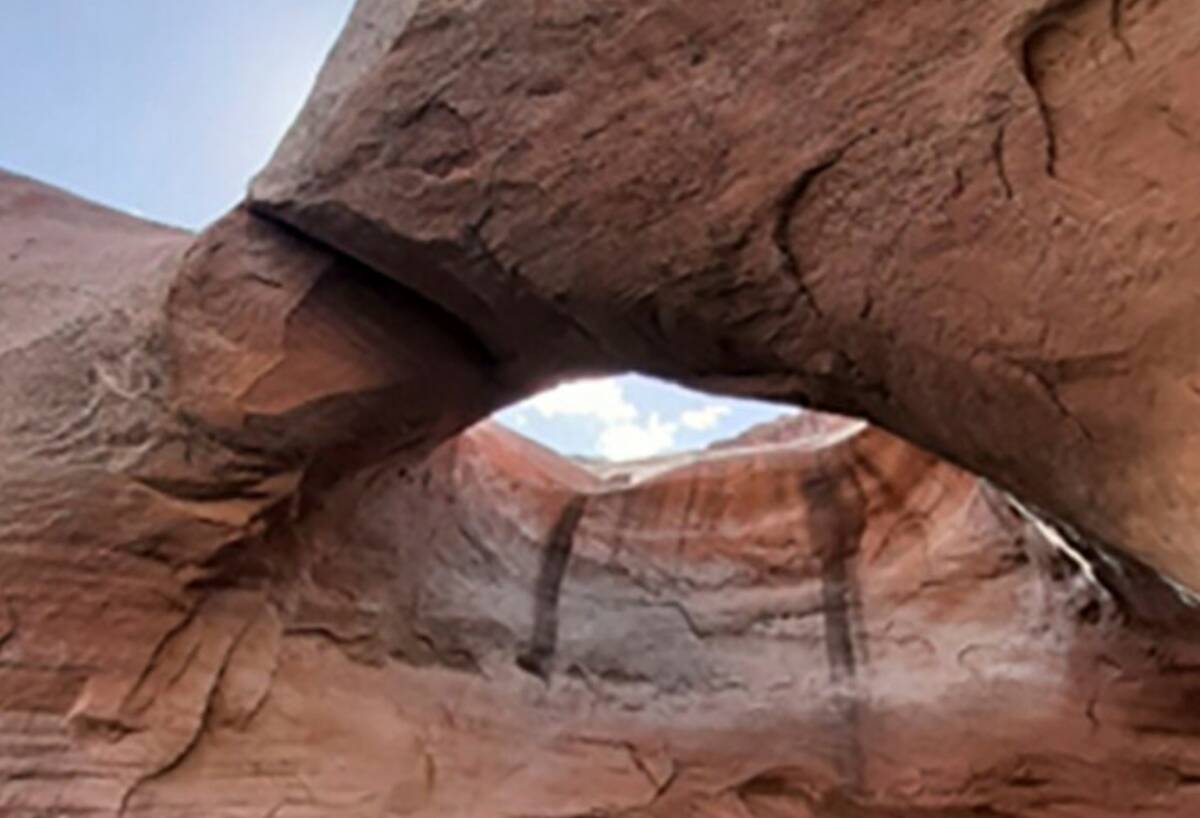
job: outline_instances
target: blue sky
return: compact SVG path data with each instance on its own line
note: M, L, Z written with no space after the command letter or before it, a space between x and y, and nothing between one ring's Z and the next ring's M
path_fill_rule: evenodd
M564 384L506 409L497 416L501 422L564 453L619 461L637 459L667 452L696 449L793 410L771 404L712 396L639 375L627 375L619 377L594 379Z
M3 0L0 44L0 166L65 187L91 199L164 222L194 229L203 226L240 198L251 175L263 165L297 111L350 8L351 0Z
M250 178L263 166L300 107L327 52L348 15L352 0L4 0L0 51L0 167L46 181L93 200L161 222L198 230L240 200ZM636 375L564 385L500 413L501 422L562 452L621 460L702 446L782 413L781 407L711 397Z

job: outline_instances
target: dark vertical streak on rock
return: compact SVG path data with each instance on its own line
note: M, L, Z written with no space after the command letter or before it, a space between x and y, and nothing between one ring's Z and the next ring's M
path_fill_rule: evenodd
M548 676L550 662L556 650L558 631L558 606L562 584L574 541L575 532L586 506L586 495L577 495L567 503L552 530L543 555L534 593L534 620L532 636L527 650L518 656L516 662L521 669L544 679Z
M809 505L809 536L822 565L821 586L826 650L834 712L838 722L835 732L846 737L838 763L846 780L856 787L862 785L863 765L858 730L860 717L858 681L860 658L856 648L858 601L857 582L853 566L866 524L865 501L861 488L846 466L837 465L803 481L801 490Z

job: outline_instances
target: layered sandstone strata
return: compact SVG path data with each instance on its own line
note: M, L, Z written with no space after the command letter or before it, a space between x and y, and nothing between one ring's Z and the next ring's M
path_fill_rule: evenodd
M196 237L99 208L20 177L0 175L0 814L19 816L737 816L741 818L1075 818L1195 815L1199 806L1196 613L1144 562L1196 589L1196 312L1195 97L1191 95L1200 13L1184 2L751 3L734 15L726 3L361 1L305 112L242 206ZM629 368L731 392L785 399L863 416L991 479L990 484L875 428L823 420L762 430L707 452L600 470L566 460L492 425L469 427L496 408L567 375Z
M518 388L487 367L444 311L301 239L237 213L195 241L10 176L4 180L5 303L0 492L0 809L5 815L244 816L866 816L1186 816L1199 807L1193 717L1196 617L1152 574L1099 562L1082 572L998 491L901 441L856 422L800 418L702 452L594 471L487 423L455 437L456 430Z

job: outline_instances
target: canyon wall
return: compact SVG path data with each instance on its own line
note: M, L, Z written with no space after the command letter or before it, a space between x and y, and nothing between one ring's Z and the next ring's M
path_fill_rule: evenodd
M1200 758L1189 715L1197 683L1196 615L1144 569L1076 562L996 488L861 422L801 416L704 451L594 471L487 422L453 437L469 410L486 406L473 357L438 310L358 274L291 238L235 214L186 251L187 237L110 214L22 180L7 179L11 199L46 237L20 251L30 277L7 279L56 309L6 336L7 426L0 549L5 605L0 641L0 807L5 815L239 816L817 816L821 818L1188 815L1199 806ZM442 390L423 389L409 379L437 376ZM51 242L50 220L71 232Z
M106 210L24 178L0 173L0 811L3 816L511 816L703 816L741 818L1075 818L1194 815L1200 802L1197 732L1197 567L1196 252L1194 71L1200 10L1171 0L748 4L735 15L725 3L361 1L302 115L242 205L196 237ZM633 368L720 391L781 399L867 418L876 425L807 417L698 453L612 468L587 468L480 420L495 409L568 375Z

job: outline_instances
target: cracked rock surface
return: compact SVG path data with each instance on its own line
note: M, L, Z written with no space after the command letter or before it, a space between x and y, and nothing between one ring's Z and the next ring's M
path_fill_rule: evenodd
M455 437L454 408L486 405L473 351L432 306L394 292L386 313L404 322L372 321L380 283L237 213L194 243L166 287L160 261L178 262L187 238L128 220L12 178L26 215L34 201L72 228L95 225L122 255L85 254L109 273L89 280L53 262L79 249L59 243L34 260L82 305L51 333L19 337L0 361L24 411L7 418L0 534L0 808L5 816L596 816L1043 818L1192 814L1199 807L1200 747L1194 718L1197 616L1155 577L1133 565L1098 563L1082 570L997 489L893 437L854 421L805 417L761 428L707 451L593 471L487 422ZM436 347L448 397L422 400L410 382ZM376 423L399 412L411 421L390 451ZM139 287L137 299L108 294L124 268ZM137 305L146 323L128 326L107 310ZM414 343L422 354L376 356Z
M1190 180L1200 173L1200 103L1191 89L1199 68L1200 9L1182 0L993 0L989 2L748 2L732 14L725 0L422 1L360 4L297 127L252 187L249 205L411 286L463 318L497 359L540 357L547 348L587 364L642 369L704 387L805 403L866 418L986 476L1092 539L1126 551L1200 589L1200 383L1197 310L1200 221Z
M1189 86L1200 67L1200 11L1178 0L1055 0L751 3L559 0L361 0L300 118L242 205L197 236L134 219L0 171L0 816L616 818L1188 818L1200 812L1200 618L1181 589L1200 588L1196 279L1200 110ZM867 418L876 425L809 414L696 453L601 469L562 458L480 418L564 376L632 368L721 391L787 400Z

